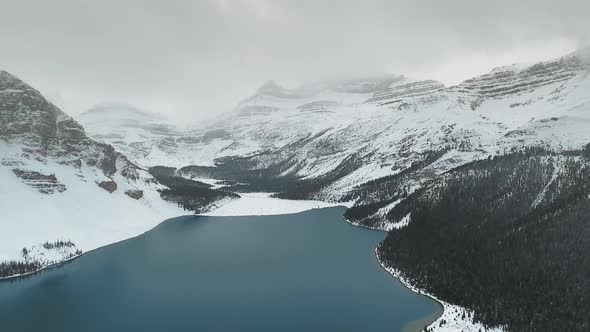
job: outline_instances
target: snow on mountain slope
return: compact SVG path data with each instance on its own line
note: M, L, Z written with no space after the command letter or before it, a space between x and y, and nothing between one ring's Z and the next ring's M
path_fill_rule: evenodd
M178 155L171 160L177 160L180 156L176 141L182 138L183 133L164 117L160 115L143 111L125 104L112 102L98 105L79 115L77 119L84 127L87 133L96 140L112 145L119 151L128 156L133 160L156 160L150 165L161 164L172 155Z
M72 241L76 247L84 251L140 234L168 217L182 215L183 211L174 205L163 201L156 190L162 187L149 174L108 145L97 142L87 137L82 126L50 103L37 91L9 73L0 70L0 181L3 189L0 193L0 261L23 259L22 248L37 248L44 242L52 243L57 240Z
M557 149L578 148L590 141L589 121L590 117L590 82L587 68L575 53L559 59L521 69L497 70L490 74L475 78L455 87L445 88L439 83L431 81L415 81L404 78L391 83L388 87L371 94L324 91L313 96L297 99L285 98L263 91L240 105L231 117L217 125L232 133L229 145L218 152L216 156L254 154L266 151L277 151L298 161L297 173L304 176L316 176L335 168L346 155L357 155L361 160L362 167L335 184L333 189L344 190L353 184L396 172L408 166L429 150L449 149L448 155L440 161L438 172L474 159L502 153L528 145L542 145ZM275 111L265 113L251 113L254 109ZM293 142L301 142L290 147Z
M97 138L105 138L114 140L127 138L137 140L156 137L160 136L164 137L173 136L178 134L173 126L167 123L166 117L156 114L145 112L128 105L120 103L111 102L97 105L78 116L78 121L83 122L85 130L90 131L98 129L107 130L93 135ZM104 126L97 129L96 126Z
M52 174L67 188L63 193L43 194L25 184L12 172L12 166L0 166L0 180L4 187L0 194L2 238L0 248L0 261L19 258L22 247L39 244L46 241L71 240L80 249L87 251L110 243L119 241L142 233L168 218L186 213L175 206L161 200L153 184L130 181L126 181L119 172L112 177L119 187L112 194L95 184L108 179L95 167L84 165L78 169L49 160L40 162L35 160L23 160L18 167L46 174ZM18 147L2 144L1 150L4 160L20 157L22 150ZM136 200L125 194L129 190L143 190L143 198Z
M508 152L526 146L543 146L558 150L578 148L590 141L590 80L588 76L588 65L581 54L576 53L528 67L510 66L498 68L489 73L448 88L435 81L419 81L400 76L388 76L316 83L289 90L271 82L266 83L255 94L238 105L234 111L223 116L207 129L183 133L178 136L144 138L138 142L132 135L122 138L120 144L110 141L141 165L171 164L175 166L196 165L215 165L215 159L229 156L252 157L258 169L289 161L291 167L282 174L311 178L328 174L353 157L356 169L337 179L316 198L337 199L357 184L396 173L423 159L429 151L447 151L445 155L429 167L423 178L410 181L409 187L420 187L420 182L466 162ZM104 121L95 132L101 132L107 125Z
M221 130L210 130L198 129L186 130L169 122L165 117L137 109L131 106L119 103L103 103L77 116L77 119L84 127L89 136L96 140L109 144L138 164L147 167L162 165L173 167L180 167L192 164L205 164L214 158L215 153L224 147L224 144L216 144L218 138L222 138L228 134ZM201 146L197 154L192 152L193 146Z

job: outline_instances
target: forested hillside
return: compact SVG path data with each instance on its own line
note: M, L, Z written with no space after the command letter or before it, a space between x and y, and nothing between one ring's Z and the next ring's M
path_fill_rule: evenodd
M589 311L590 305L590 258L587 254L590 247L590 147L584 150L559 154L537 149L471 163L450 171L433 184L414 193L387 213L386 218L393 224L409 216L411 221L399 229L390 231L378 251L387 264L397 268L417 286L445 300L475 310L475 318L489 326L507 325L510 331L587 331L590 327Z
M198 213L202 213L208 211L215 202L224 199L239 198L240 196L232 192L212 189L210 185L197 181L187 179L177 175L175 168L169 167L158 166L149 169L150 174L161 184L167 187L159 190L160 195L164 200L175 203L187 211Z
M315 195L331 184L358 169L360 165L354 154L343 160L336 168L317 177L303 177L288 171L297 167L297 163L290 160L268 166L261 165L257 160L261 156L247 157L229 157L217 159L215 167L199 166L187 166L178 170L179 175L189 178L209 178L222 179L227 182L223 189L239 192L273 192L275 197L287 199L313 199Z

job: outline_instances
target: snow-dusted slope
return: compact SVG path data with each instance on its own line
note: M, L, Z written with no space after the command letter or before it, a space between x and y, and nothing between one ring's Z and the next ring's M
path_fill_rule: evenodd
M223 143L217 145L217 139L225 137L228 133L214 128L209 130L199 128L188 130L172 123L162 116L137 109L131 106L119 103L105 103L96 106L80 115L76 118L84 127L89 136L96 140L112 145L136 163L145 167L164 165L172 167L180 167L192 164L205 164L211 161L218 150L224 147ZM192 151L195 146L199 147L198 151Z
M590 84L587 70L575 55L540 64L515 72L499 71L470 80L456 87L445 88L433 81L418 82L407 79L396 81L387 88L372 94L343 94L331 91L325 91L309 98L297 99L285 99L272 94L260 93L239 106L228 125L220 124L233 133L233 143L219 152L217 156L251 154L263 151L280 149L295 141L309 137L313 138L293 151L302 164L301 174L314 175L327 170L345 155L357 154L374 169L363 172L378 175L394 171L405 166L415 155L428 150L437 150L445 147L454 149L455 158L471 158L475 155L495 154L527 144L531 145L544 144L558 149L579 147L590 140L590 131L586 130L589 118ZM275 110L266 114L252 114L252 109Z
M374 78L317 83L292 90L282 88L272 81L263 85L255 95L245 100L230 115L225 115L207 131L187 133L169 140L166 149L151 143L136 143L132 137L123 138L127 145L120 148L125 151L136 150L132 155L137 163L144 165L171 163L177 166L192 164L213 165L216 158L231 156L253 156L259 169L288 160L294 165L283 173L304 177L318 177L335 169L352 155L358 168L331 184L318 198L338 198L355 185L373 179L396 173L423 159L429 151L449 150L442 158L432 165L422 179L417 179L408 186L419 186L421 181L468 161L504 153L527 146L543 146L558 150L578 148L590 141L590 79L584 57L577 53L527 67L512 66L497 68L488 74L468 80L457 86L447 88L435 81L418 81L399 76L387 76Z
M26 247L34 254L45 242L52 243L58 240L71 240L77 248L85 251L110 243L141 234L166 218L183 214L182 210L162 200L156 190L162 187L148 173L131 162L111 146L97 142L87 137L82 126L46 100L40 93L7 72L0 71L0 181L2 188L0 195L0 261L25 259L22 249Z
M152 139L158 137L173 137L179 134L172 125L168 123L167 118L161 115L142 111L131 106L121 103L111 102L97 105L77 117L77 120L82 123L86 131L95 132L94 138L103 138L115 141L125 139L140 141L144 139Z
M146 112L125 104L112 102L98 105L79 115L77 119L84 127L87 133L96 140L112 145L119 151L134 160L150 160L149 166L164 164L168 160L178 161L182 160L182 154L178 145L185 135L162 115ZM189 157L183 164L192 161ZM175 166L173 163L168 166Z

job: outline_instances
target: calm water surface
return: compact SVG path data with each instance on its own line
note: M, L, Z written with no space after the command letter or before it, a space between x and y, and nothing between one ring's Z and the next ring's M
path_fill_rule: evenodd
M374 249L385 233L351 226L342 219L344 208L329 208L290 215L254 217L207 217L193 216L170 219L141 236L90 252L69 264L22 279L0 283L0 330L13 331L254 331L400 331L405 324L430 315L437 310L437 304L406 289L381 270L374 257Z

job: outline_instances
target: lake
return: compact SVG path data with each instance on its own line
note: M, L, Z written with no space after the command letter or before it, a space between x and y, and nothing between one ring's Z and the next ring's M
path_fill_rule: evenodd
M408 324L431 316L441 309L436 302L410 291L381 269L374 255L374 248L385 237L383 232L352 226L343 220L344 207L311 210L292 215L232 217L185 216L168 220L143 235L89 252L70 263L28 277L0 283L0 327L6 331L267 331L400 331Z

